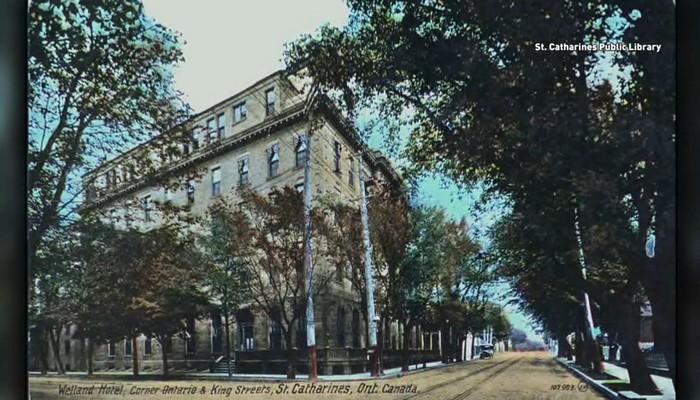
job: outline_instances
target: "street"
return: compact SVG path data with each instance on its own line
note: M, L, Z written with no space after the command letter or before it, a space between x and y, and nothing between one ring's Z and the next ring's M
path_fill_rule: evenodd
M193 399L242 398L261 398L272 396L281 399L323 398L327 400L336 399L363 399L369 396L377 400L386 399L416 400L511 399L515 400L536 399L598 399L602 397L563 368L545 352L525 352L521 353L499 353L491 360L475 360L425 372L415 373L395 379L356 381L322 381L315 385L305 382L295 382L279 383L271 382L175 381L141 381L134 383L127 380L98 380L33 377L28 380L32 399L115 399L127 396L143 399L163 399L170 398Z

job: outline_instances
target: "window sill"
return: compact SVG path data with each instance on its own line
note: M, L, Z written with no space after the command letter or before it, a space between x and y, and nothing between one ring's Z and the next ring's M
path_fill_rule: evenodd
M234 127L246 121L247 121L247 117L245 117L243 118L238 121L232 122L234 123L230 126Z

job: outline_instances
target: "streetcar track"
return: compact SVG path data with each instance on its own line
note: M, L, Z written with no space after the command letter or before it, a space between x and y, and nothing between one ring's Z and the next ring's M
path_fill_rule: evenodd
M482 387L482 385L509 369L522 360L522 358L518 358L499 370L488 376L482 379L478 382L465 391L450 399L451 400L464 400Z
M399 400L406 400L411 399L423 394L428 393L439 388L475 375L480 373L494 368L504 364L508 362L506 359L505 361L499 362L474 371L471 371L465 375L461 375L443 382L438 383L430 386L424 390L401 399Z

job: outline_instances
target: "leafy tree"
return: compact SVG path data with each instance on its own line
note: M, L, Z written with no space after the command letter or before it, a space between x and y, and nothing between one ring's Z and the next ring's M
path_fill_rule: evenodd
M402 370L407 371L409 362L408 351L411 328L427 320L430 310L430 306L434 301L434 292L439 283L437 279L444 265L444 239L447 222L443 211L437 208L423 207L419 206L411 208L411 230L407 253L401 267L398 285L401 289L402 295L402 302L399 314L404 325Z
M337 272L348 277L351 283L352 290L360 296L361 312L365 328L365 342L369 344L369 320L367 302L367 285L365 273L365 251L362 233L360 210L344 202L328 201L323 205L327 211L332 226L324 240L330 260L341 269ZM344 274L344 268L349 269Z
M611 241L607 245L621 257L611 257L606 264L621 262L632 274L631 279L642 283L653 307L657 340L669 360L675 360L673 281L674 182L673 71L669 70L674 54L673 3L645 6L626 1L602 2L596 0L531 2L513 6L510 2L350 0L351 18L347 28L322 27L316 36L305 36L287 47L288 66L305 69L319 84L342 92L346 109L372 104L388 126L408 123L413 127L407 153L417 170L439 171L462 182L486 181L492 193L504 194L517 203L534 204L553 193L574 201L581 218L586 251L595 230L626 233L621 247ZM637 54L605 61L598 52L535 51L536 43L599 43L624 39L662 41L662 53ZM619 69L631 68L630 78L612 90L611 79L598 73L608 63ZM660 239L657 257L646 260L643 249L650 227ZM413 112L408 121L400 116L407 109Z
M133 374L138 376L137 338L141 334L156 338L161 345L163 361L163 373L167 376L168 370L166 344L169 338L183 330L183 320L201 315L208 305L208 297L201 291L202 275L198 256L193 249L192 235L184 234L178 225L166 224L145 233L134 229L124 230L97 222L82 221L81 262L70 290L73 297L74 323L80 325L82 336L88 339L88 373L92 372L91 362L93 345L122 339L133 340Z
M217 205L213 205L210 210L208 222L209 230L201 239L204 255L204 259L206 268L205 277L209 295L213 302L218 303L224 316L226 343L226 350L229 378L232 374L231 367L231 345L230 340L231 312L236 310L251 296L245 283L249 278L241 259L229 252L228 244L236 241L232 227L236 222L227 219L232 217Z
M180 128L189 109L179 101L179 94L173 88L170 67L183 59L177 34L146 16L141 1L133 0L116 3L107 1L75 2L63 0L38 0L28 4L28 173L27 178L28 212L29 301L31 310L43 312L50 308L48 294L71 283L56 279L65 275L61 271L67 263L54 250L57 238L73 237L69 227L78 219L77 211L88 194L86 190L94 181L82 181L80 175L127 148L155 137L163 132L168 132L152 142L152 146L168 152L178 152L175 142L185 137ZM128 160L132 170L147 176L155 172L156 162L144 153L133 153ZM47 316L42 323L60 323L57 319ZM61 243L70 244L75 241L68 240Z
M221 220L232 234L226 244L226 252L245 266L246 286L256 307L263 311L271 320L278 324L284 338L287 355L287 375L291 380L296 374L296 354L293 337L301 338L305 333L297 328L305 319L308 290L316 298L327 290L332 275L320 268L313 269L313 286L309 287L304 251L304 234L305 228L302 197L294 188L286 187L272 192L268 197L249 191L241 191L242 202L236 205L224 201L216 204L216 212L225 217ZM322 237L326 224L322 211L316 206L312 213L312 237ZM314 244L312 258L315 266L324 264L323 255L319 245Z
M579 327L583 321L583 313L574 310L584 310L583 293L588 292L601 307L597 314L610 327L621 332L628 361L631 383L638 391L650 390L655 388L637 343L639 324L635 322L634 315L639 316L640 289L637 281L630 279L631 273L625 265L610 263L611 256L598 258L596 252L585 252L589 272L585 280L581 272L580 262L573 226L566 219L573 217L566 212L557 212L544 206L544 201L538 209L521 210L518 206L497 229L494 250L502 261L501 272L512 279L516 292L525 303L520 304L551 330L557 332L560 339L572 330L583 332L587 352L576 359L584 366L599 356L588 327ZM555 199L548 204L558 204ZM577 347L577 352L582 349L582 345Z

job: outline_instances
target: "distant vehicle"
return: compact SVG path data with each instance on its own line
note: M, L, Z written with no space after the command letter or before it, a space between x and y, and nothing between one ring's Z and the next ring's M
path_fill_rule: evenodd
M492 345L485 345L481 347L480 358L481 359L493 359L494 349Z

